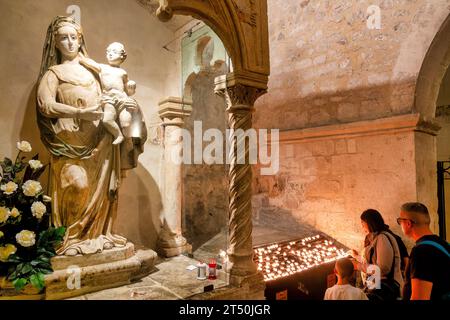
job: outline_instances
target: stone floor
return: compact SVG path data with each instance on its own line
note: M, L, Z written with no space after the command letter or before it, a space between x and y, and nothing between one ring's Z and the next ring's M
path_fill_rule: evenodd
M191 265L195 265L197 261L185 256L180 256L168 259L159 259L156 264L156 271L139 281L132 284L116 288L109 289L76 297L68 300L167 300L188 299L192 296L204 292L204 286L213 284L215 288L225 287L228 284L223 280L219 279L215 280L196 280L197 270L190 271L185 268Z
M211 281L209 280L196 280L197 270L190 271L185 268L188 266L197 264L199 260L208 262L211 257L216 257L221 249L225 250L227 233L223 232L217 235L193 253L194 258L182 256L166 259L158 258L155 272L135 283L121 287L109 289L72 298L72 300L164 300L187 299L203 292L205 286L213 284L215 288L222 288L228 284L224 278ZM314 235L314 230L307 229L297 230L294 232L281 229L275 229L266 225L255 225L253 232L253 242L255 246L288 240L291 240Z

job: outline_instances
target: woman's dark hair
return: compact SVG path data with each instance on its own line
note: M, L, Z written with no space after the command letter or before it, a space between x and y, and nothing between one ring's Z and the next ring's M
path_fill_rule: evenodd
M388 230L388 226L386 225L382 216L377 210L373 209L367 209L362 213L360 219L367 223L369 231L372 233L374 232L377 233Z

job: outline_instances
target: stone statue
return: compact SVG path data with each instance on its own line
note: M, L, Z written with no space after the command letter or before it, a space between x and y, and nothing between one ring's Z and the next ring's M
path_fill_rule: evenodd
M108 46L106 53L108 64L97 64L97 69L100 70L100 77L103 93L101 104L104 112L103 121L104 125L114 138L113 145L121 144L121 169L128 170L137 167L137 158L143 151L143 145L147 139L147 132L141 109L135 99L129 97L135 94L136 87L136 83L128 79L128 75L126 71L120 67L125 60L127 56L124 45L118 42L114 42ZM90 61L95 64L92 60Z
M108 46L106 55L109 65L102 64L99 66L101 70L100 77L104 95L102 100L104 112L103 123L114 137L113 144L120 144L125 139L121 130L127 130L131 125L131 121L132 117L130 111L133 112L138 107L137 102L129 97L135 93L136 85L134 81L128 79L128 75L126 71L120 67L125 60L127 56L124 46L116 41ZM117 123L117 119L119 118L120 128Z
M64 225L67 229L64 241L57 253L69 255L98 253L106 249L124 246L128 240L112 233L112 227L117 211L117 197L121 174L121 164L120 145L113 143L113 136L105 129L102 108L102 94L98 64L88 58L82 29L71 17L55 17L49 27L44 47L37 94L37 117L42 141L51 155L50 163L51 167L50 171L52 202L52 224L57 227ZM141 149L144 141L139 143Z

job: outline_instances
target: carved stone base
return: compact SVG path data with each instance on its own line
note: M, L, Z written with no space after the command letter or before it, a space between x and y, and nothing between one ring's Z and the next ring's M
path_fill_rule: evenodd
M20 293L16 293L11 283L0 285L0 299L43 299L52 300L68 298L105 289L117 287L129 284L151 273L157 258L157 254L153 250L147 249L135 251L133 243L128 243L124 248L115 248L96 254L88 255L66 256L57 256L52 259L53 273L45 277L46 287L44 293L38 294L31 287Z
M158 247L157 250L157 251L159 255L167 258L176 256L187 253L190 254L192 254L192 246L191 244L187 244L179 247L169 248Z
M13 285L10 281L7 281L5 277L0 277L0 300L41 300L45 298L45 293L38 293L40 292L29 283L19 294L15 289Z
M138 250L135 252L133 243L128 243L124 248L114 248L98 254L83 256L79 255L74 257L64 256L55 257L52 261L55 272L46 277L46 299L52 300L72 297L87 293L128 284L151 273L158 255L152 250ZM77 289L76 276L80 273L80 285ZM75 269L79 266L79 270Z

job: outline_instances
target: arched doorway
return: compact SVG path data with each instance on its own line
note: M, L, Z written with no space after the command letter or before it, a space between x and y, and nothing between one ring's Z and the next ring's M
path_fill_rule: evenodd
M432 204L432 212L438 211L438 217L432 217L432 226L435 232L448 240L450 236L449 232L450 210L450 177L446 172L450 164L450 118L450 74L449 70L450 58L450 16L448 16L437 33L426 55L419 74L416 86L414 111L420 113L422 121L435 126L436 137L422 139L421 143L416 145L416 153L419 158L424 154L428 155L422 163L418 164L417 171L418 199L425 199Z
M160 5L157 11L158 17L163 21L169 21L174 14L190 15L197 19L204 21L219 36L231 58L233 67L233 72L215 79L215 91L226 98L227 103L228 123L231 130L241 129L245 131L252 128L252 116L255 101L267 91L268 76L270 72L269 55L267 1L231 0L218 1L186 0L160 0ZM250 163L239 164L237 152L231 152L230 157L228 194L229 198L229 216L228 225L229 233L227 250L228 256L227 271L232 275L231 284L241 285L247 276L255 276L256 282L260 281L262 276L258 276L253 259L252 234L252 208L251 201L252 169ZM239 144L244 144L245 159L248 159L249 146L245 141L245 135L230 138L231 151Z
M450 71L448 68L440 87L438 99L436 103L436 120L441 128L437 137L437 150L438 200L439 228L440 236L448 241L450 238Z

